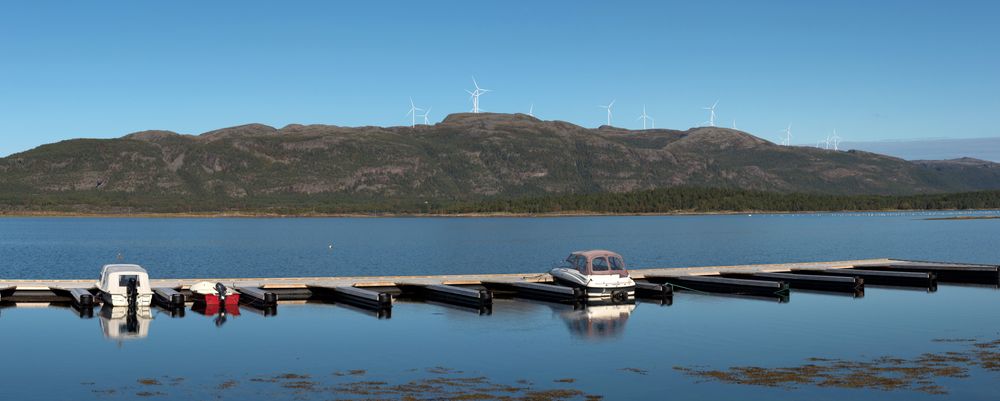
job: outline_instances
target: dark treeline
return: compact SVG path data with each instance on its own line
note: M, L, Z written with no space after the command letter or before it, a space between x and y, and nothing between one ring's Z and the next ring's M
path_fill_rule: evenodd
M1000 191L995 191L897 196L877 195L833 195L755 191L721 188L675 187L671 188L621 193L571 194L516 198L497 198L481 200L449 200L414 198L362 198L325 194L308 195L296 194L250 196L243 198L233 198L220 194L186 197L117 192L83 191L64 193L49 192L26 195L22 193L0 191L0 212L125 213L261 213L291 215L356 213L363 214L456 214L489 213L533 214L546 213L598 213L755 212L849 211L892 210L993 209L1000 209Z
M832 195L770 192L715 188L676 187L672 188L624 193L603 193L572 195L559 195L519 199L500 199L468 203L445 208L445 213L485 213L494 212L527 213L588 212L609 213L729 212L757 211L770 212L823 211L912 210L971 209L987 209L1000 208L1000 191L996 191L898 196L864 195Z

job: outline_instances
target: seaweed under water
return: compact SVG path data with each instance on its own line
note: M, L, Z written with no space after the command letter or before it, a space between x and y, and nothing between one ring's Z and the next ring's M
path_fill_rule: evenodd
M360 379L368 372L360 369L334 372L327 379L308 374L290 373L252 377L242 382L228 378L212 387L183 389L185 393L195 392L202 395L211 395L218 399L225 399L228 391L241 385L266 386L258 389L260 393L299 399L325 398L349 399L455 400L516 400L537 401L582 400L593 401L603 399L602 395L588 394L575 388L536 388L529 380L519 380L514 384L498 383L484 376L469 376L460 371L442 367L424 369L433 376L403 382L393 383L382 380ZM172 386L180 384L185 379L165 376L162 381L155 378L141 378L136 381L141 387L137 389L127 388L94 389L93 393L105 396L125 395L132 394L138 397L170 397L168 390L162 388L164 380ZM563 384L573 383L575 379L567 378L554 381ZM150 386L158 387L156 391L149 390ZM348 377L356 380L342 381ZM80 383L88 386L94 383Z
M976 368L1000 373L1000 339L982 342L971 339L935 339L934 342L951 343L966 343L967 349L935 353L925 353L913 358L900 358L884 356L864 361L811 357L803 365L788 367L737 366L722 370L703 369L675 366L675 370L704 380L733 384L775 387L794 389L804 385L889 391L896 390L911 390L931 394L948 394L947 389L935 381L941 378L964 378L969 376L969 369Z

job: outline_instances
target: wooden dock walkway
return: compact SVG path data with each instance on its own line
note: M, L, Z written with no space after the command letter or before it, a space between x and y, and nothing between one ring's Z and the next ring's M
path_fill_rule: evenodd
M390 287L402 285L480 285L484 283L542 282L552 282L551 276L542 272L530 273L405 276L304 277L270 278L208 278L158 279L151 277L150 283L153 288L185 289L199 281L219 282L239 288L254 287L265 289L278 289L307 288L311 286L336 287ZM884 265L906 261L887 259L864 259L843 261L773 264L634 269L629 270L632 277L641 280L648 276L675 277L717 275L725 273L756 273L789 272L793 270L811 270L846 269L861 265ZM93 289L97 287L97 280L20 280L0 279L0 289L33 290L68 289L77 288ZM150 276L156 275L154 270Z
M894 286L924 286L930 291L936 290L937 281L1000 286L1000 266L992 265L883 259L874 259L797 263L630 269L630 276L644 287L636 295L651 294L661 297L676 290L723 294L772 295L787 297L790 289L863 292L864 283ZM528 297L546 295L566 301L581 300L579 292L551 284L553 280L548 273L518 273L514 274L473 274L451 275L324 277L150 279L152 287L167 295L161 295L159 302L169 306L182 301L191 284L201 281L220 282L241 292L247 300L269 307L281 300L325 299L354 302L376 309L390 307L394 296L409 294L466 306L487 307L492 304L493 292ZM77 303L88 303L87 292L97 294L97 280L0 280L0 301L29 302L53 302L70 293Z

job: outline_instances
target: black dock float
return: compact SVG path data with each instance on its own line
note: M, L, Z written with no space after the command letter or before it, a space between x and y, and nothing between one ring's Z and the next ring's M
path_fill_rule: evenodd
M672 298L673 294L673 289L671 286L652 283L640 282L636 282L635 293L637 297L650 299L665 300Z
M311 286L310 288L316 296L330 298L334 299L333 300L360 307L377 310L388 309L392 307L392 298L391 294L350 286Z
M403 285L403 287L411 287L416 288L418 293L422 296L428 299L450 304L475 308L482 308L492 306L493 302L493 292L484 288L480 289L466 288L450 285L434 285Z
M798 274L821 275L846 276L858 277L864 279L866 284L875 285L917 287L932 289L936 289L936 277L934 273L928 272L877 271L873 270L849 269L802 270L794 270L793 268L792 272Z
M83 308L87 308L95 306L95 298L93 294L86 289L80 288L72 288L67 290L72 298L74 305Z
M788 283L792 289L805 289L821 291L842 292L854 293L863 292L864 288L864 279L860 277L850 276L827 276L777 272L773 273L735 273L723 274L724 277L738 278L742 279L772 281L783 281Z
M309 300L314 296L313 292L307 288L268 288L267 291L273 293L282 301L303 300Z
M236 289L241 295L240 302L265 309L276 305L279 297L273 292L264 290L256 287L237 287Z
M1000 266L979 264L959 264L913 261L901 261L892 263L855 266L855 269L881 271L910 272L926 272L935 274L939 282L1000 285Z
M169 310L181 308L184 308L186 300L184 294L181 293L172 288L153 288L153 302Z
M647 280L669 284L677 289L698 291L712 293L738 294L745 295L756 295L772 297L789 296L789 283L782 281L768 281L726 278L715 276L646 276Z
M506 286L513 292L515 296L526 298L536 299L566 303L574 303L582 301L586 299L586 293L583 289L544 283L522 282L512 282L508 283L483 283Z
M0 288L0 301L3 301L5 297L6 298L10 296L14 293L16 287L10 286L11 287Z

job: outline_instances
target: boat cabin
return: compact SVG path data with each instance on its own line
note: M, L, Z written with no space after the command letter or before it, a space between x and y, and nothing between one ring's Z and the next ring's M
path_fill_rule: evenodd
M136 298L137 306L147 306L151 303L152 293L147 271L140 266L132 264L112 264L108 265L104 265L101 271L99 286L104 301L114 306L128 306L128 290L130 282L134 281L137 294Z
M628 277L628 272L622 256L614 252L604 250L574 251L566 260L572 268L584 275L618 275L624 277Z

